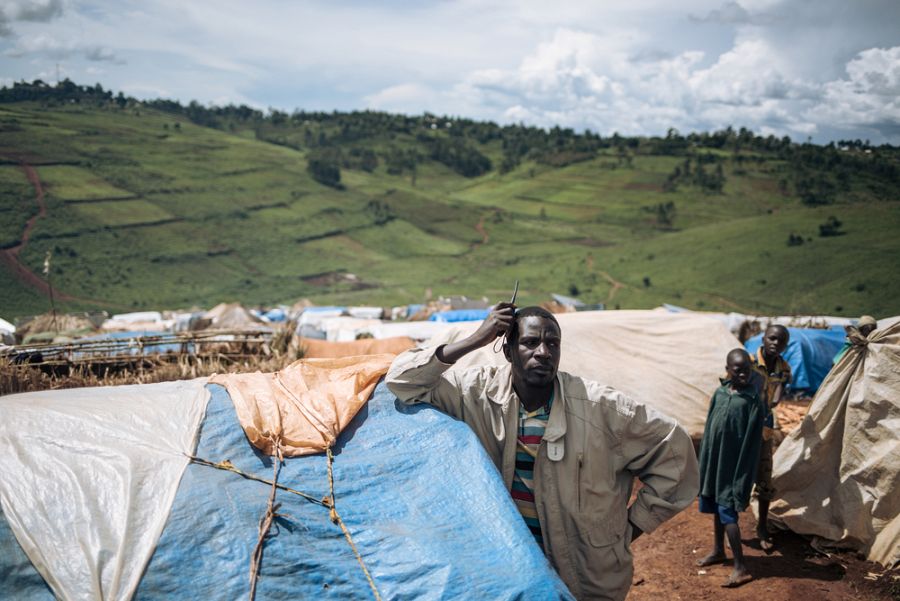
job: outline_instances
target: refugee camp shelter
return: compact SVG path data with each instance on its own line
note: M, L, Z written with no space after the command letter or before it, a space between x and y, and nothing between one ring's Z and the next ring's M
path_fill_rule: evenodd
M828 374L815 396L806 417L783 441L774 455L773 483L779 495L771 505L770 518L774 524L812 538L814 546L854 549L867 555L868 559L891 567L900 563L900 318L896 318L863 339L859 338Z
M0 344L15 344L15 335L16 329L13 324L1 318L0 319Z
M275 476L273 459L249 443L228 388L200 379L157 384L47 391L0 397L0 598L33 601L54 599L247 599L250 567L272 486L235 473L270 480ZM382 382L334 442L332 460L324 453L285 458L277 481L295 492L278 489L271 530L265 541L257 582L256 599L374 599L373 587L385 599L441 598L460 599L571 598L532 538L490 460L469 428L429 407L401 405Z
M49 342L59 338L69 339L85 335L96 330L96 324L91 321L86 314L60 314L46 313L34 317L22 324L16 331L16 336L27 344L33 342Z
M676 419L696 441L701 438L711 396L723 375L727 352L742 345L721 321L698 313L671 313L663 311L587 311L555 315L562 329L561 370L617 388L635 399ZM488 364L503 365L506 361L497 342L494 346L485 347L462 358L452 369L465 369L472 366ZM431 338L427 344L432 347L461 339L473 332L481 323L458 323Z
M262 330L266 330L270 329L265 322L254 315L244 307L238 303L222 303L217 305L204 314L204 318L209 319L211 324L210 327L216 329L243 330L241 329Z
M408 337L399 336L388 338L365 338L343 342L334 342L316 339L300 338L295 342L305 358L334 358L387 353L396 355L415 346L415 341Z

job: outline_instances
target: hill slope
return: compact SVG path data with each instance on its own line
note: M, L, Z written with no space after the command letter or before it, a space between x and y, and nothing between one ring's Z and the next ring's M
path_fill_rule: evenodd
M900 313L896 263L900 253L900 199L896 149L855 146L843 151L737 134L724 144L707 135L648 139L605 138L424 117L410 118L373 113L272 115L225 113L127 101L9 101L0 104L0 310L7 319L48 309L46 294L13 268L17 261L39 276L47 251L51 252L51 282L64 308L104 308L115 311L207 305L232 298L249 304L287 302L306 296L317 302L383 304L421 301L427 292L505 298L519 278L521 303L543 300L553 291L614 307L641 308L668 302L693 308L745 311L883 315ZM43 216L28 172L33 168L43 193Z

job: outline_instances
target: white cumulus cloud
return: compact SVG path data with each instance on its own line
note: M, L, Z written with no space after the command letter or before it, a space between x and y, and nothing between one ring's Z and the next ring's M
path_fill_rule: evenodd
M900 128L900 45L889 49L874 48L863 51L846 65L847 78L825 83L822 101L809 111L818 118L827 120L834 124L848 129L858 125L870 125L884 123Z

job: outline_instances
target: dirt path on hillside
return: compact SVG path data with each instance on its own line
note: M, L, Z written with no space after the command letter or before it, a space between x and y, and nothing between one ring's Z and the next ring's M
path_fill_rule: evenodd
M31 232L37 219L45 217L47 213L46 206L44 199L44 192L38 175L35 169L28 164L22 163L21 166L28 180L35 189L35 197L39 210L38 214L33 216L27 221L19 244L7 250L17 261L19 253L27 244L30 238Z
M751 314L754 312L747 308L741 306L736 303L735 302L721 296L713 294L708 294L707 296L720 303L740 313L747 314Z
M476 242L471 245L470 250L473 251L483 245L488 243L489 239L489 235L487 231L484 226L486 216L482 215L478 222L473 228L482 236L482 240L480 242Z
M606 302L607 304L611 303L615 296L618 290L626 287L626 285L616 280L606 271L599 270L596 272L605 279L611 284L611 288L608 294Z
M28 269L19 259L19 255L28 243L33 228L37 219L45 217L47 212L42 185L35 169L30 165L23 162L20 165L26 177L35 190L35 200L39 209L38 213L29 218L25 225L19 244L4 250L0 254L0 261L12 272L15 277L28 286L37 290L44 295L49 297L49 287L47 282ZM73 300L63 294L57 293L56 297L62 300Z
M32 271L20 261L19 255L28 243L32 231L38 219L46 217L47 211L42 184L35 168L24 162L19 163L27 178L35 190L35 200L39 208L39 212L26 222L19 245L0 251L0 262L22 283L49 298L50 294L50 288L47 282ZM54 296L56 300L63 302L80 302L115 308L122 308L122 306L92 299L88 299L67 295L54 288Z

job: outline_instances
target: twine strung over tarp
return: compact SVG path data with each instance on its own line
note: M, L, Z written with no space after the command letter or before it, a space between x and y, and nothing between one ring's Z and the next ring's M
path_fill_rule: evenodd
M259 572L265 540L270 530L275 517L281 515L276 513L281 504L275 504L275 499L277 488L277 480L283 460L280 439L276 439L272 484L265 512L260 522L258 538L251 562L250 571L250 584L249 601L254 601Z
M326 450L328 461L328 474L330 493L330 520L341 528L347 541L354 553L366 577L374 597L378 601L382 600L372 577L366 566L362 557L353 541L349 530L344 523L336 509L334 488L333 471L333 455L330 447Z
M259 534L250 571L251 582L250 601L254 599L256 586L265 538L275 517L279 515L277 511L281 504L274 504L276 488L299 496L315 504L328 508L330 521L339 526L364 573L376 601L383 601L373 578L356 546L348 529L336 509L333 470L333 454L330 446L326 449L329 487L330 496L320 500L308 494L283 485L277 482L283 456L279 453L275 458L273 479L269 480L241 471L229 461L215 462L189 455L191 461L198 464L234 473L246 479L271 485L271 489L266 511L261 521Z

